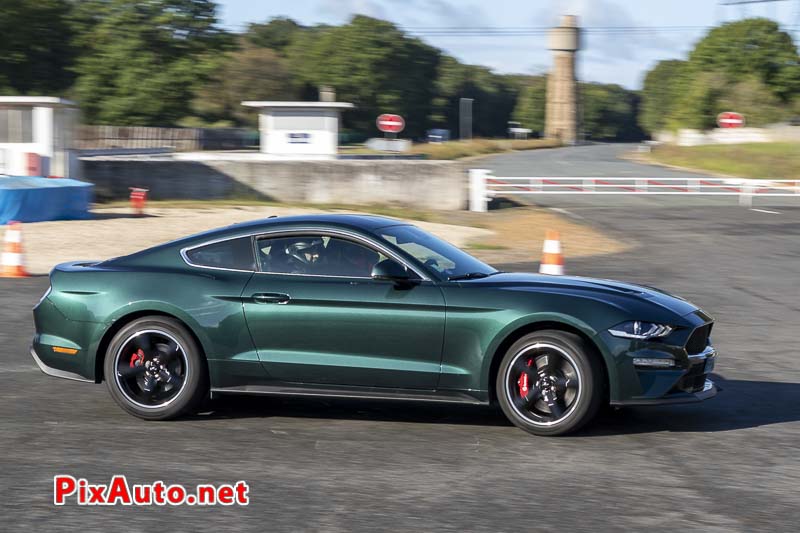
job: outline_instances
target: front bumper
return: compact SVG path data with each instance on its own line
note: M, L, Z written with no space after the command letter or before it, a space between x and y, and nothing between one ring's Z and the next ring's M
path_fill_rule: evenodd
M637 398L629 400L623 400L611 401L610 404L614 406L641 406L664 405L688 403L700 402L714 397L720 389L709 379L706 379L702 390L698 392L688 393L676 393L658 398Z
M717 352L709 343L701 353L689 354L682 347L653 343L635 343L627 349L619 350L616 367L618 380L617 394L611 397L610 404L615 406L656 405L698 402L714 397L719 390L712 380L712 373L717 360ZM641 360L648 361L666 360L672 362L672 366L651 366Z

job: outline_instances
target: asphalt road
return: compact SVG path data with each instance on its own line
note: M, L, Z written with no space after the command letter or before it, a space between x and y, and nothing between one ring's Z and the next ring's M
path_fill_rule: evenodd
M43 376L34 366L26 350L33 331L29 310L47 287L47 278L0 281L0 516L5 530L149 531L170 529L201 531L245 529L267 531L519 531L523 529L579 531L624 530L795 531L800 520L798 448L800 437L800 365L795 344L800 316L800 206L775 209L778 215L727 205L685 206L674 200L660 206L566 206L566 212L634 244L632 252L582 260L566 259L568 273L620 278L662 287L692 300L717 318L713 339L720 352L717 378L724 391L704 404L633 409L607 414L576 436L537 439L509 425L497 410L473 407L319 400L231 399L211 404L209 411L188 419L165 423L144 422L124 414L110 399L104 387ZM53 507L52 475L65 473L100 483L121 472L130 482L203 483L249 481L251 501L249 507ZM505 268L536 268L532 263Z
M697 177L701 175L675 170L659 166L642 165L620 157L626 153L634 151L638 145L621 143L619 144L592 144L554 149L523 151L489 157L480 160L482 167L492 169L497 175L508 176L569 176L584 177L588 176L605 177L634 177L646 175L656 178L673 177Z

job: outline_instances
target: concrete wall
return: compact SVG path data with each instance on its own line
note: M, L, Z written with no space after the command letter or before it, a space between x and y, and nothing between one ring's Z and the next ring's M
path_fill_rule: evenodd
M711 144L734 144L768 142L800 142L800 126L775 125L764 128L718 128L706 131L691 129L680 129L676 133L669 131L658 132L652 136L656 141L683 146L695 146Z
M458 210L466 207L467 183L464 167L457 162L392 160L388 161L301 161L213 160L195 161L149 158L102 157L83 159L84 179L95 184L96 198L103 200L128 198L130 187L142 187L150 189L149 197L153 199L183 199L260 198L283 202L297 202L317 204L334 203L361 205L386 204L445 210Z

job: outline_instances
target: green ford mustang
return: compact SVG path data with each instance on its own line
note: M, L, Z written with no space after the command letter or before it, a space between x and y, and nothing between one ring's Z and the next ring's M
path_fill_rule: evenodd
M321 215L265 219L211 231L103 262L75 262L59 265L51 272L51 286L34 309L36 332L30 353L46 374L98 383L105 380L113 398L126 411L141 418L162 420L190 412L206 395L237 394L300 395L475 403L498 402L512 423L537 435L555 435L575 430L592 418L602 405L643 405L703 400L717 394L708 376L717 358L710 342L711 318L689 302L651 288L597 279L500 272L412 225L379 216Z

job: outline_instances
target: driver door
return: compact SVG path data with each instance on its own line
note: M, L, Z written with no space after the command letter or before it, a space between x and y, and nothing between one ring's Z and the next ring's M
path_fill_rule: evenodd
M373 280L370 275L372 266L391 255L390 251L359 236L321 231L264 235L256 240L259 270L251 279L243 292L246 321L262 364L273 380L284 382L354 386L403 388L431 390L436 388L440 376L445 317L444 293L433 282L420 278L416 283L401 287L390 281Z

